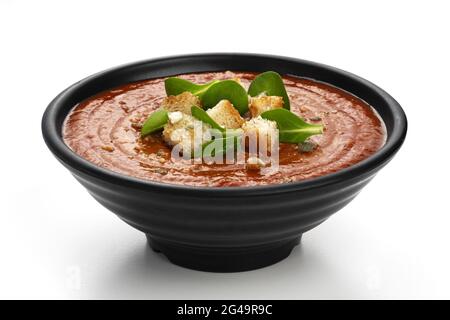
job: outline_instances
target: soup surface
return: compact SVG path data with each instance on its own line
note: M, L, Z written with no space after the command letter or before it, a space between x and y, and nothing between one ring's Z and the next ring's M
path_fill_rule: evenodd
M216 187L229 186L250 186L286 183L326 175L350 166L366 158L375 152L384 144L386 135L384 125L373 109L363 101L346 92L326 84L306 79L284 76L283 80L290 98L291 111L304 118L306 122L325 125L324 134L309 138L319 146L311 152L299 152L298 145L280 143L279 156L279 169L269 174L262 174L258 171L247 169L240 164L210 164L171 160L171 149L162 139L161 134L157 133L141 139L140 126L154 110L158 109L162 100L166 95L164 87L164 78L147 80L129 84L98 94L78 104L67 117L63 130L63 136L66 143L77 154L95 164L119 173L143 179L173 184ZM226 72L190 74L177 76L198 83L202 83L217 79L240 78L246 89L256 74L248 72Z

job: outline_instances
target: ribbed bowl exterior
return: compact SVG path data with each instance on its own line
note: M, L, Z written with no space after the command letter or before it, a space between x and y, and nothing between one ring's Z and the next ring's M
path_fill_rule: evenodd
M85 175L75 174L77 179L90 193L95 199L126 222L136 228L155 237L177 243L196 246L217 247L234 247L259 245L293 238L313 228L349 203L370 180L372 176L343 182L329 186L300 192L296 191L259 195L240 196L201 197L168 192L162 193L155 190L135 190Z
M154 250L163 252L172 262L191 268L210 271L243 271L265 266L285 258L299 241L302 234L320 224L351 201L379 170L391 160L404 141L407 129L406 117L399 104L384 91L368 81L349 73L332 67L293 58L253 54L200 54L156 59L135 63L101 72L78 82L65 90L50 103L43 117L42 124L43 135L48 147L58 159L90 193L95 199L127 223L146 234L150 244ZM311 78L334 85L359 97L374 107L383 119L387 132L387 142L378 152L357 164L338 172L314 179L286 184L256 187L204 188L163 184L129 177L98 167L72 152L65 144L62 137L62 127L65 118L75 104L97 93L128 82L192 72L219 71L223 70L256 71L274 70L282 74Z

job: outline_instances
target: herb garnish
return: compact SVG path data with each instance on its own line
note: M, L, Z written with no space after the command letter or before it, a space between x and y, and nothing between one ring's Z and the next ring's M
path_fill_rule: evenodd
M244 88L237 82L233 80L224 80L216 83L209 87L205 92L200 99L202 103L205 108L209 108L213 107L222 100L227 100L231 102L241 115L248 111L248 96Z
M285 109L276 109L267 111L261 114L261 117L265 119L275 121L277 124L279 131L279 141L289 143L300 143L305 141L309 137L313 135L322 134L323 132L323 126L321 125L309 124L293 113Z
M222 132L226 130L218 124L210 117L206 111L197 106L192 106L191 108L191 112L192 116L205 123L210 125L213 128L218 130Z
M213 107L220 101L225 99L230 101L237 110L243 115L248 109L248 96L244 88L237 82L233 80L217 80L204 84L196 84L184 79L172 77L165 80L165 89L168 96L173 95L177 95L187 91L199 97L205 109Z
M210 87L221 80L216 80L209 82L205 84L196 84L187 80L175 77L171 77L165 80L165 89L167 96L174 96L182 93L187 91L192 93L200 98L208 89Z
M223 156L227 154L227 152L233 150L233 151L238 150L241 146L243 131L239 129L227 129L220 133L218 138L214 139L203 144L202 149L202 153L204 157L212 157Z
M289 98L282 79L280 75L276 72L272 71L268 71L257 75L253 81L252 81L248 90L248 94L253 97L263 94L270 96L279 96L283 98L284 103L283 107L288 110L290 109L290 103Z
M164 128L164 126L168 121L168 113L167 111L163 109L159 109L151 114L150 116L145 122L142 127L141 132L141 136L145 136L152 133L160 130Z

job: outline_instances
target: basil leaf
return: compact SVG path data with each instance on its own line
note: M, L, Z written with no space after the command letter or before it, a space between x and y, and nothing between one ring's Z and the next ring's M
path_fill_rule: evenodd
M230 101L240 114L243 114L248 111L248 96L244 88L237 82L233 80L224 80L213 84L204 93L201 98L202 103L205 108L209 108L213 107L220 101L225 99Z
M300 143L305 141L309 137L313 135L322 134L323 132L323 126L319 125L309 124L293 113L285 109L277 109L271 110L261 113L261 117L265 119L271 120L276 122L279 130L279 142L296 143Z
M239 139L242 135L242 130L236 129L226 129L222 127L218 124L210 117L206 111L197 106L191 106L191 112L192 116L201 121L209 125L220 132L221 137L210 141L205 142L202 146L202 154L209 153L208 156L225 155L227 151L236 150L240 145L240 139Z
M241 147L242 134L243 134L242 130L236 129L228 129L222 133L222 137L220 138L209 141L203 144L202 149L203 156L212 157L218 156L222 155L223 157L228 152L232 150L234 151Z
M288 110L290 109L290 104L289 97L287 93L282 79L280 75L273 71L268 71L258 75L251 83L248 90L248 94L253 97L257 96L260 94L264 93L268 96L279 96L283 98L284 103L283 107Z
M141 136L145 136L159 130L163 129L164 125L168 122L168 113L165 109L161 109L152 113L149 117L145 122L141 130Z
M206 111L197 106L192 106L191 108L191 112L192 116L205 123L208 124L213 128L218 130L222 132L226 130L218 124L210 117Z
M187 91L192 93L200 98L206 91L210 87L220 80L215 80L205 84L196 84L184 79L172 77L165 80L165 86L166 94L169 96L173 95L177 95Z

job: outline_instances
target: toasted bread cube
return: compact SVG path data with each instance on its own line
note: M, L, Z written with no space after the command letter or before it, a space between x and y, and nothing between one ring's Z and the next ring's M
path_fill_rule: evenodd
M179 145L184 154L185 152L189 154L196 147L195 143L203 144L203 142L211 140L210 126L194 118L193 116L185 114L179 111L175 112L169 112L168 116L169 122L165 125L162 136L166 143L171 146Z
M176 112L169 112L168 115L169 122L172 124L175 124L180 121L183 120L183 113L179 111L174 111Z
M272 151L272 143L275 142L273 139L278 137L278 131L276 122L270 120L264 119L259 116L246 121L243 125L242 128L246 137L250 139L255 139L256 143L258 143L258 148L261 147L265 149L270 152ZM265 144L261 142L265 140Z
M278 96L267 96L261 95L263 96L251 97L249 107L252 117L256 117L263 113L263 112L275 109L283 108L284 102L283 103L283 98Z
M249 157L246 162L246 168L249 170L258 170L268 165L268 163L257 157Z
M190 115L191 113L191 107L195 105L196 106L201 106L200 99L196 96L189 92L184 92L180 94L175 96L169 96L165 98L162 102L161 107L170 112L176 112L178 111Z
M244 120L240 115L238 111L234 108L230 101L226 100L221 100L217 105L212 108L207 110L208 115L216 122L221 126L225 128L232 129L236 129L241 127L244 122Z

